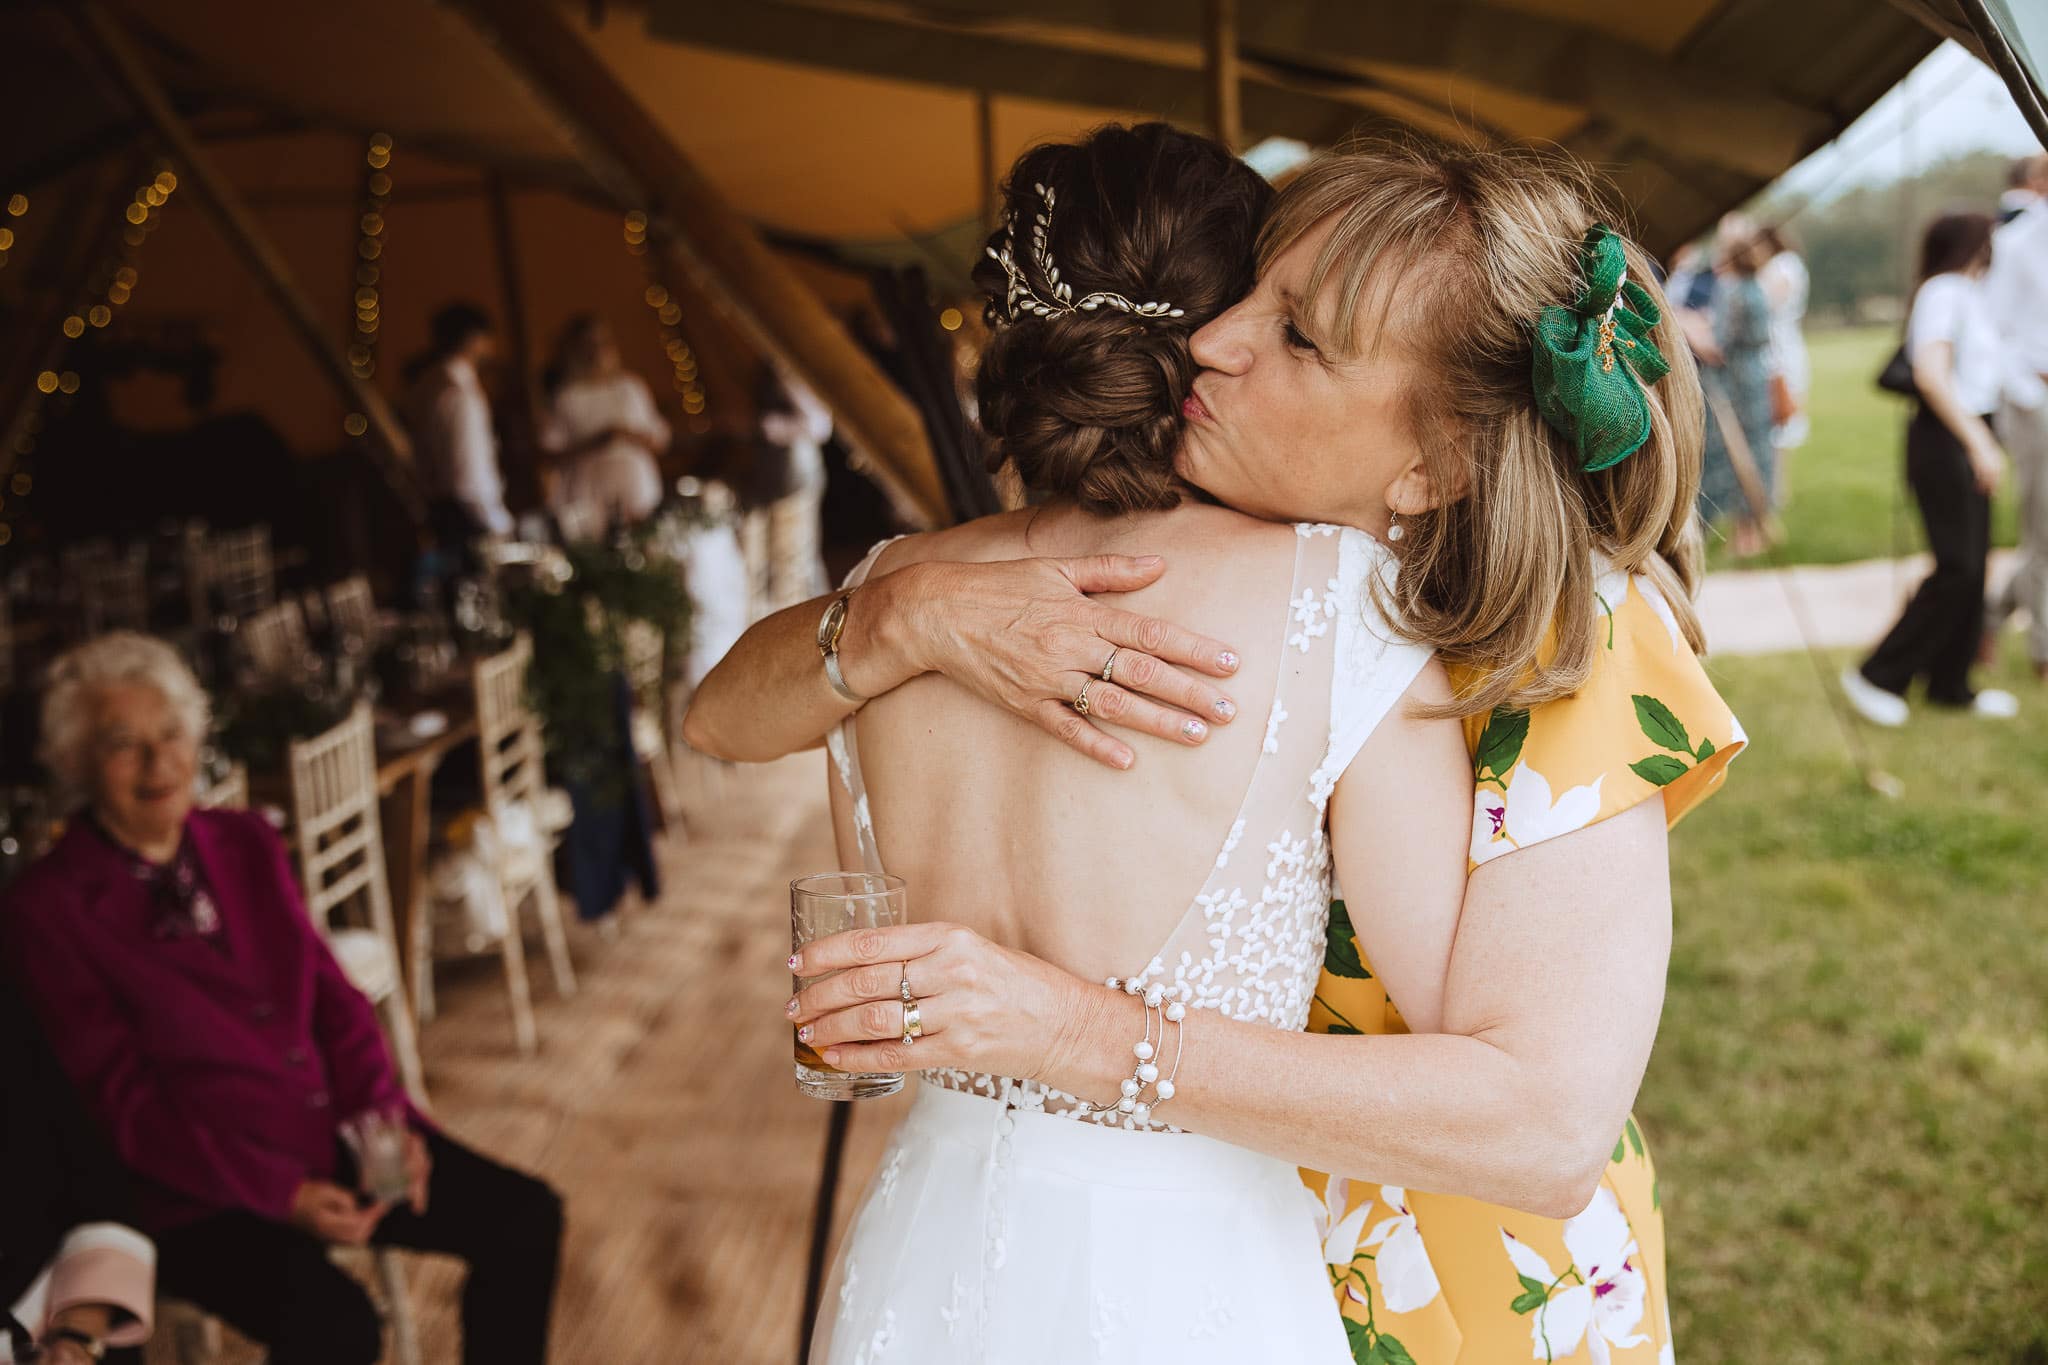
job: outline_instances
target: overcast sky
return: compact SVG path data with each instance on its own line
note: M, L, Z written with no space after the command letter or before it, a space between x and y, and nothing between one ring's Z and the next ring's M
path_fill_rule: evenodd
M1981 148L2016 155L2043 150L1996 73L1954 43L1946 41L1839 137L1787 172L1781 183L1787 188L1831 196L1855 185L1894 179L1904 173Z

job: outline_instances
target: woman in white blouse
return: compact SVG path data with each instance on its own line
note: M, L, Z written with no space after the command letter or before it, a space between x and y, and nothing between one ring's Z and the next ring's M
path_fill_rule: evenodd
M563 326L547 376L547 403L540 431L540 444L558 463L549 505L566 535L579 539L596 535L615 524L631 524L649 517L662 501L663 491L657 456L668 448L672 429L656 408L647 384L625 368L608 324L593 314L580 314Z
M2004 400L2031 410L2044 396L2039 376L2013 362L1999 332L1982 282L1991 262L1993 221L1987 214L1961 213L1937 217L1922 240L1920 283L1910 310L1905 346L1920 399L1907 431L1907 478L1922 514L1935 566L1885 638L1859 668L1846 670L1841 681L1850 700L1869 721L1886 726L1902 725L1909 715L1906 694L1917 679L1925 679L1927 701L1997 718L2017 714L2018 701L2009 691L1972 689L1969 678L1981 635L1990 533L1990 496L2004 476L2008 461L1988 422Z

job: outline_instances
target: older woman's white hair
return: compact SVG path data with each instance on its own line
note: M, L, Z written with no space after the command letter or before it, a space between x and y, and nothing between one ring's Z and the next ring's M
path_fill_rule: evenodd
M59 656L48 669L41 710L39 757L57 781L64 799L77 802L89 796L93 715L91 693L99 687L130 682L154 687L181 719L195 741L208 733L210 701L190 668L172 646L157 638L125 630L98 637Z

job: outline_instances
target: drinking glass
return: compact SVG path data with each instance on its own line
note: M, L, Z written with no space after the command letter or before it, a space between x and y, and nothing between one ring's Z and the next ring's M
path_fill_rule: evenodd
M346 1121L341 1126L341 1134L355 1156L360 1170L362 1188L375 1202L395 1204L407 1198L411 1184L406 1162L408 1130L402 1114L372 1110Z
M902 878L881 874L835 872L802 877L791 882L792 948L798 952L810 942L852 929L906 924L907 920L907 886ZM795 1041L795 1076L800 1092L821 1099L846 1100L883 1097L900 1091L904 1073L850 1073L828 1066L817 1052L801 1041ZM795 978L795 989L799 991L836 973Z

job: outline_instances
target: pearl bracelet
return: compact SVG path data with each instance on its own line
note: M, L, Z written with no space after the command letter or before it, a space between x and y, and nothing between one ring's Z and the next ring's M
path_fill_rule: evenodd
M1106 987L1139 997L1146 1010L1146 1035L1132 1048L1136 1063L1132 1076L1121 1083L1121 1095L1113 1105L1099 1105L1086 1101L1088 1112L1103 1113L1113 1109L1142 1123L1148 1121L1158 1106L1175 1095L1175 1079L1184 1046L1185 1004L1178 1000L1164 1004L1165 989L1157 984L1141 987L1136 979L1106 978ZM1175 1051L1171 1070L1165 1078L1160 1077L1159 1054L1165 1043L1166 1023L1175 1025ZM1142 1094L1146 1086L1155 1086L1154 1099L1148 1103ZM1154 1040L1154 1016L1158 1017L1156 1044Z

